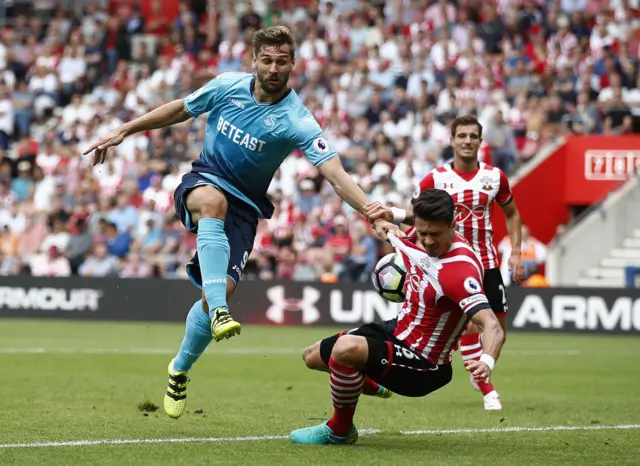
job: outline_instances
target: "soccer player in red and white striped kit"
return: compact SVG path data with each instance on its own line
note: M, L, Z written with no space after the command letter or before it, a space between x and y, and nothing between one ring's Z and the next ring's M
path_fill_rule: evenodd
M504 333L483 291L483 266L469 243L455 230L454 201L446 191L438 189L428 189L413 201L415 217L415 235L402 238L389 234L388 239L403 260L407 271L405 282L405 300L397 318L381 323L371 323L324 339L305 349L303 353L304 362L309 368L330 373L330 390L334 408L333 416L328 422L294 431L289 436L294 443L311 444L350 444L356 442L358 435L354 422L356 405L368 379L384 386L393 392L406 397L421 397L439 389L449 383L452 377L451 354L458 344L461 335L470 320L484 331L485 351L479 360L465 361L465 368L475 380L488 380L498 357L504 340ZM373 226L379 234L380 226Z
M462 116L452 122L450 142L454 152L453 162L435 169L421 180L414 197L427 189L435 188L445 190L454 198L457 228L481 259L484 270L484 291L505 333L508 308L505 289L499 267L499 262L492 235L492 213L495 201L505 213L512 249L509 264L515 283L524 277L524 270L521 260L521 219L506 176L499 168L478 161L478 153L482 140L482 126L473 116ZM390 208L376 202L365 206L365 213L370 221L380 218L408 225L414 224L413 213L396 208ZM482 336L472 322L460 342L461 355L464 361L479 359L483 353ZM486 410L502 410L502 402L491 381L476 381L470 377L472 386L483 393L484 406Z

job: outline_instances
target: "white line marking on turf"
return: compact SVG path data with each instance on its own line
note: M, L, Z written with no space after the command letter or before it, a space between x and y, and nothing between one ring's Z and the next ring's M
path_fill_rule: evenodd
M28 348L19 348L15 347L3 348L0 347L0 354L94 354L98 355L103 354L148 355L171 355L176 353L177 348L54 348L44 348L40 347ZM303 348L270 348L240 347L236 348L217 349L213 348L203 354L208 355L225 354L232 355L299 355ZM502 354L510 356L577 356L584 353L578 350L505 350ZM607 353L600 351L596 353L600 355ZM615 352L616 355L620 355L620 352Z
M269 435L267 436L225 437L183 438L149 439L112 439L51 442L42 442L15 444L0 444L0 449L15 448L69 447L82 446L111 445L142 444L185 443L245 442L289 439L287 435ZM458 429L400 431L400 435L444 435L494 433L529 432L554 431L579 431L602 430L617 430L640 429L640 424L630 424L628 425L615 425L611 426L603 425L575 426L524 427L489 428L485 429ZM379 429L363 429L358 432L362 435L367 435L385 433Z
M439 430L425 430L403 431L400 433L403 435L434 435L457 434L497 433L524 432L557 431L574 431L597 430L617 430L640 429L640 424L631 424L627 425L617 425L613 426L603 425L575 426L560 426L538 427L513 427L497 428L475 429L461 429Z

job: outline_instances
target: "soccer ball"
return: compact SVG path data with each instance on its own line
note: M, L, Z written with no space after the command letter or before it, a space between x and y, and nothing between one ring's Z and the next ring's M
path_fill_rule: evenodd
M376 265L372 274L372 281L375 289L381 296L389 301L396 303L403 302L405 297L404 292L404 288L406 273L406 268L400 255L396 253L390 253L380 259Z

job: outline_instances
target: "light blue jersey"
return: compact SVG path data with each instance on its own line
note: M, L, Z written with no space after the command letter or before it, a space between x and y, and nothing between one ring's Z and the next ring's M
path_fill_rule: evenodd
M221 74L185 99L185 109L194 117L209 112L202 152L198 161L193 163L193 170L211 180L214 184L256 209L261 217L270 218L275 208L265 195L275 173L285 158L296 148L302 151L313 165L318 167L337 155L324 136L320 126L293 90L277 103L260 103L253 94L254 76L248 73L229 72Z

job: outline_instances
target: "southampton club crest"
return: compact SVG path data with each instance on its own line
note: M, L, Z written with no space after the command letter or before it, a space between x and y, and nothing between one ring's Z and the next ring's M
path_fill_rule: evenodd
M490 178L486 176L482 178L481 177L480 181L483 190L490 191L492 190L492 183Z

